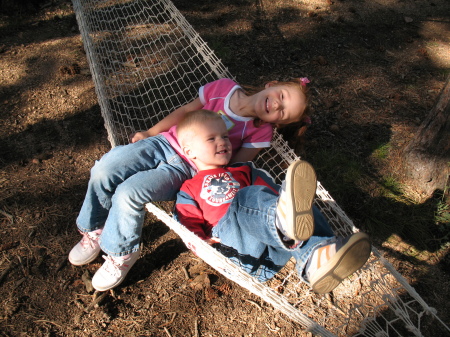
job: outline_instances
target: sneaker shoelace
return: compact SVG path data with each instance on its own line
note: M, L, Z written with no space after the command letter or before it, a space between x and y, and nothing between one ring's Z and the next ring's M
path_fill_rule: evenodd
M103 266L102 265L103 269L111 275L116 277L120 276L120 272L121 270L125 270L129 266L124 264L125 260L123 259L117 259L111 256L107 255L106 255L101 256L105 259L105 262Z
M86 249L90 247L93 248L95 248L95 244L98 240L98 236L95 235L88 232L86 233L80 233L83 235L82 239L80 243L83 249Z

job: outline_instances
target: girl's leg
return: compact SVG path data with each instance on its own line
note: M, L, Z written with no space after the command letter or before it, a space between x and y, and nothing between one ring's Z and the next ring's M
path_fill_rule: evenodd
M154 169L162 163L169 163L173 160L175 161L174 165L178 165L179 157L162 135L145 139L132 144L116 147L106 154L97 162L91 170L91 174L86 195L77 220L77 226L81 232L89 232L103 227L108 216L112 203L112 199L117 187L136 173Z
M113 197L109 214L100 238L100 248L108 254L103 265L95 274L92 279L92 286L102 292L115 287L124 280L130 269L138 259L140 254L139 247L145 213L145 204L150 201L158 201L172 199L183 183L190 175L178 169L171 164L160 164L156 169L137 173L118 186Z
M172 164L162 163L155 169L136 173L117 187L111 202L111 207L101 235L100 245L103 251L112 256L123 256L129 254L138 250L142 231L142 227L145 216L145 204L152 201L162 201L174 199L183 182L191 177L189 170L182 170ZM181 166L185 163L178 156Z
M138 249L144 216L144 205L151 201L158 201L174 199L176 193L183 181L191 177L193 171L176 153L163 136L156 136L130 145L113 149L100 160L93 168L87 194L77 221L78 227L83 234L83 238L72 250L68 256L71 263L77 265L82 265L94 260L100 251L99 238L102 243L101 247L109 254L115 256L123 256ZM105 225L103 232L99 233Z
M97 271L92 279L92 286L102 292L115 287L124 280L130 269L138 259L140 254L139 248L145 214L145 204L150 201L159 201L173 199L183 182L191 176L169 164L161 164L156 169L137 173L118 186L112 200L112 205L100 238L100 248L108 254L102 267Z
M101 248L107 254L105 263L95 274L92 280L92 284L96 290L104 291L113 288L122 282L139 257L139 247L145 213L145 204L152 201L174 200L177 192L185 180L191 178L193 171L174 150L162 135L137 142L138 146L125 146L116 151L114 149L102 158L92 171L88 192L78 219L78 228L91 231L83 236L92 234L92 230L104 226L99 240L100 246L93 249L84 250L79 244L73 248L69 256L71 262L80 256L86 260L92 256L96 256Z
M79 230L83 235L81 240L75 245L69 254L69 261L75 265L84 265L94 260L100 252L99 239L111 206L111 201L117 187L128 178L137 172L152 169L158 164L158 153L165 153L157 150L160 146L157 137L124 146L119 146L113 149L103 156L94 166L91 170L91 174L86 195L77 220L77 226Z

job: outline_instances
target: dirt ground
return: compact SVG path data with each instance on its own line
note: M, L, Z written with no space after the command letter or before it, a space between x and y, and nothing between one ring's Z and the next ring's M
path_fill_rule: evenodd
M91 166L110 148L71 3L65 0L55 0L13 7L10 0L1 2L4 11L0 14L0 336L309 336L284 316L256 297L219 275L196 258L173 232L149 215L144 230L142 256L123 285L110 292L94 295L87 281L102 262L101 257L86 268L77 268L67 263L67 254L79 237L74 223L83 199ZM359 227L370 233L376 245L411 283L445 322L450 325L449 224L436 219L438 201L446 198L441 194L421 206L409 201L388 202L378 187L383 177L394 178L399 165L396 154L414 135L415 131L432 107L449 74L450 62L450 2L446 0L379 0L375 1L331 0L226 1L176 0L175 4L241 83L254 85L291 76L308 76L312 81L314 116L305 144L297 144L290 129L285 133L296 150L315 165L320 180ZM340 166L329 167L324 153L334 153L357 164L364 172L357 181L351 177L344 191L337 182L343 177ZM193 280L199 273L208 274L211 285L204 290L193 287ZM415 236L408 223L418 223L423 227L433 228L431 237ZM388 227L378 231L371 223L380 218L389 223ZM389 144L387 156L373 156L384 144Z

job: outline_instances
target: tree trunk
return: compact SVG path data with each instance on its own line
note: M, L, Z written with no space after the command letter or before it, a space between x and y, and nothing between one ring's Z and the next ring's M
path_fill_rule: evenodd
M405 148L403 152L403 165L407 184L424 198L430 198L436 190L444 191L448 181L450 172L450 76L449 76L436 104L430 112L417 131L417 135Z

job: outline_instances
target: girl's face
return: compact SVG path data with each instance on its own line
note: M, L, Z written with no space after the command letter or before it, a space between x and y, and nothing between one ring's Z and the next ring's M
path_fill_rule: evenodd
M256 117L267 123L278 124L288 124L294 122L299 121L306 107L306 98L303 92L301 92L295 85L278 85L272 82L267 84L265 89L256 94L257 98L255 108Z

